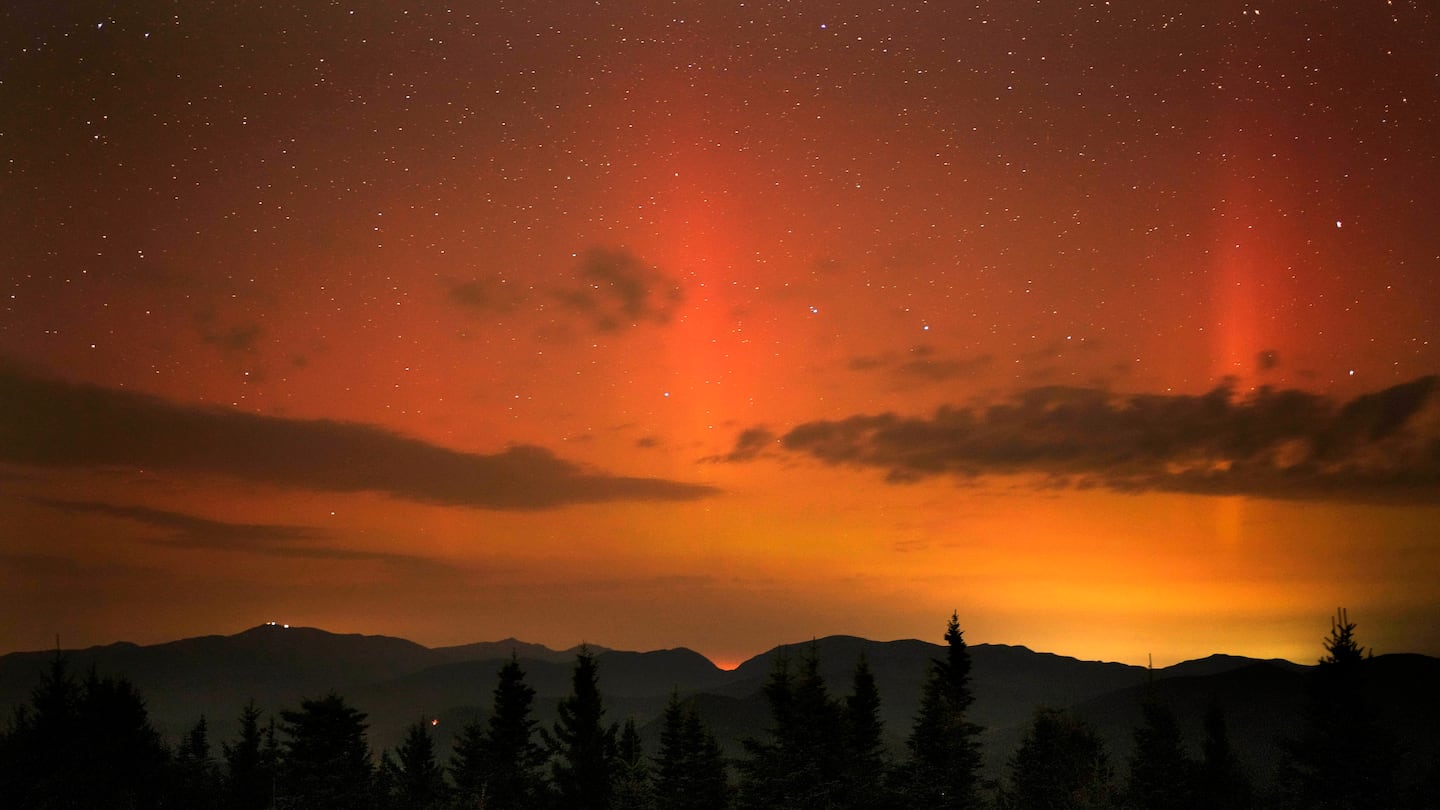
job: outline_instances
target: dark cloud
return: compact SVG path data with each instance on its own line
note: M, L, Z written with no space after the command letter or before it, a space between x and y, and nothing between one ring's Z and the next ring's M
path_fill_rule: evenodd
M218 521L187 514L134 506L119 506L101 502L32 498L31 502L70 514L94 514L132 521L161 530L166 545L184 548L226 550L289 558L353 561L375 561L413 566L444 567L435 561L411 555L320 546L313 543L331 537L329 532L307 527L266 524L241 524Z
M897 373L906 378L937 382L972 376L986 370L993 362L993 356L986 354L967 359L957 359L940 357L928 354L916 354L896 367Z
M525 296L503 277L498 275L489 275L451 284L448 291L451 301L464 307L480 311L497 312L507 312L513 310L524 301Z
M940 382L978 375L994 364L994 357L988 353L969 358L958 358L942 356L933 346L922 344L911 348L903 355L887 354L875 356L859 356L851 358L848 363L849 370L864 372L886 372L903 382Z
M695 499L716 493L712 487L660 479L615 476L583 468L536 446L519 446L491 455L460 452L415 440L373 426L324 420L283 419L218 408L182 406L150 396L35 377L0 362L0 461L43 467L130 467L221 475L283 487L333 491L375 491L414 501L497 509L541 509L576 503L627 500L677 501Z
M218 315L212 310L204 310L196 315L196 326L202 342L216 347L228 354L253 352L263 334L263 329L259 323L251 322L222 324Z
M584 253L570 283L541 289L518 289L500 275L483 276L449 284L447 294L452 303L476 311L506 313L514 311L531 302L542 308L545 301L557 301L583 317L590 327L598 331L611 332L645 323L668 323L683 297L681 286L630 252L618 249L594 248ZM542 335L552 338L573 337L570 327L551 324Z
M682 299L681 288L657 270L624 250L592 249L583 256L578 276L579 286L574 289L555 291L555 297L590 318L596 328L602 331L612 331L644 322L667 323Z
M327 533L307 527L261 524L239 524L216 521L185 514L141 507L119 506L101 502L67 500L35 497L30 502L69 514L94 514L130 520L161 529L167 533L167 539L179 545L224 548L243 542L271 543L276 542L309 541L326 538Z
M768 449L774 449L778 437L771 431L764 427L758 426L743 431L739 436L731 452L721 457L708 459L712 461L734 462L751 460L762 454Z
M1244 399L1225 386L1200 396L1164 395L1116 396L1098 389L1047 387L1028 390L1008 401L986 407L944 407L928 418L906 418L891 413L801 424L779 438L781 448L831 464L884 469L892 482L931 477L1029 473L1044 475L1049 486L1100 487L1129 492L1164 491L1297 498L1435 503L1440 496L1440 377L1431 376L1342 402L1302 391L1264 389ZM727 461L753 458L762 427L742 433Z

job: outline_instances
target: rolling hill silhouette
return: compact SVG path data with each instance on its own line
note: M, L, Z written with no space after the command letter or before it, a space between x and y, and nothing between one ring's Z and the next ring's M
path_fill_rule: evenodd
M232 738L240 708L252 699L266 713L297 705L301 699L335 691L369 715L371 746L378 750L397 746L406 726L423 717L440 720L437 754L448 758L451 740L466 721L487 715L499 668L514 654L536 692L535 717L544 726L554 721L557 700L569 693L576 648L561 651L512 639L431 649L398 637L330 633L319 629L266 624L228 636L213 635L148 646L120 643L65 652L73 672L124 675L143 691L156 729L173 740L204 714L216 741ZM898 755L909 731L930 659L942 655L942 646L917 640L878 642L851 636L833 636L773 648L726 672L693 650L620 651L593 646L609 720L636 719L649 748L658 744L660 713L673 692L690 699L727 751L738 755L742 738L760 734L770 721L762 688L779 656L795 662L813 646L833 695L847 694L858 657L864 653L879 688L889 745ZM1101 732L1116 767L1123 770L1148 673L1143 667L1082 660L1006 645L972 644L973 720L984 727L985 776L998 779L1037 707L1070 708ZM1154 687L1177 716L1187 746L1198 755L1205 712L1213 703L1225 709L1234 746L1260 783L1268 780L1280 755L1280 741L1293 733L1304 714L1306 667L1286 661L1215 655L1154 671ZM1433 686L1440 681L1440 659L1419 655L1386 655L1370 661L1372 696L1383 724L1402 742L1400 768L1421 771L1435 754L1440 705ZM0 709L23 704L56 652L16 652L0 657Z

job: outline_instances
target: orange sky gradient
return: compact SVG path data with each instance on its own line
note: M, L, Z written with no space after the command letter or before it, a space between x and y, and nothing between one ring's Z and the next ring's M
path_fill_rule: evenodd
M517 4L466 10L429 2L236 11L145 2L0 10L0 172L0 614L0 651L230 633L270 620L444 645L512 636L553 646L691 647L727 667L778 644L838 633L936 641L954 609L970 643L1011 643L1078 657L1163 665L1219 652L1311 662L1336 606L1346 606L1375 651L1440 653L1440 235L1439 24L1423 2L1109 5L734 3Z

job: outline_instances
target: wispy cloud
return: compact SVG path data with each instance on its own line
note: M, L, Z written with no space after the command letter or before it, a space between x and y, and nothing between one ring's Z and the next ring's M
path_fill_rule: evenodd
M168 540L180 545L200 547L229 547L238 542L272 543L277 542L312 541L326 538L328 533L308 527L268 524L245 524L216 521L187 514L134 506L118 506L102 502L68 500L36 497L28 499L32 503L69 514L94 514L130 520L164 530Z
M994 357L988 353L966 358L945 356L930 345L922 344L912 347L903 354L864 355L851 358L848 364L850 370L860 372L885 372L901 383L935 383L976 376L990 369L994 364Z
M726 460L745 461L769 446L831 464L881 469L892 483L938 476L973 477L991 474L1041 473L1049 486L1102 487L1125 492L1164 491L1290 498L1435 503L1440 496L1440 378L1432 375L1343 402L1322 395L1294 390L1263 389L1246 398L1223 386L1203 395L1116 395L1094 388L1045 387L1028 390L1005 402L984 407L943 407L929 417L904 417L889 413L799 424L774 441L763 427L743 432Z
M339 548L315 544L332 538L332 533L310 527L268 524L229 523L188 514L135 506L120 506L102 502L33 498L30 502L72 515L95 514L134 522L160 530L162 542L168 546L197 549L214 549L288 558L352 561L376 561L413 567L444 567L439 563L416 555Z
M525 301L525 294L506 278L496 273L449 284L448 295L452 302L468 309L486 312L511 312Z
M679 286L629 252L621 250L593 249L583 256L578 275L578 285L571 289L555 291L560 300L588 317L596 328L602 331L611 331L645 322L664 323L669 321L683 297Z
M684 297L682 287L659 270L632 253L622 249L594 248L582 254L572 276L565 283L521 288L498 274L479 275L463 281L451 281L446 291L452 303L473 311L491 313L511 313L530 305L539 308L558 304L576 315L584 326L599 332L614 332L645 323L668 323Z
M586 502L692 500L717 493L711 486L662 479L618 476L585 468L537 446L516 446L494 455L459 452L368 425L326 420L285 419L225 409L179 405L155 397L34 376L0 362L0 461L30 466L71 468L118 466L220 475L283 487L325 491L375 491L418 502L497 509L541 509Z

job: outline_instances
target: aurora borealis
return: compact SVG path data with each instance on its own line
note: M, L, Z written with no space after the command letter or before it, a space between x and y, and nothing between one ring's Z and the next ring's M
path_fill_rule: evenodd
M778 644L834 633L931 639L956 609L969 638L1092 658L1161 664L1215 652L1312 659L1335 606L1346 606L1376 650L1440 653L1440 227L1440 24L1424 2L757 2L219 3L16 3L0 12L0 568L1 650L160 640L281 621L444 644L512 636L556 646L691 647L727 664Z

